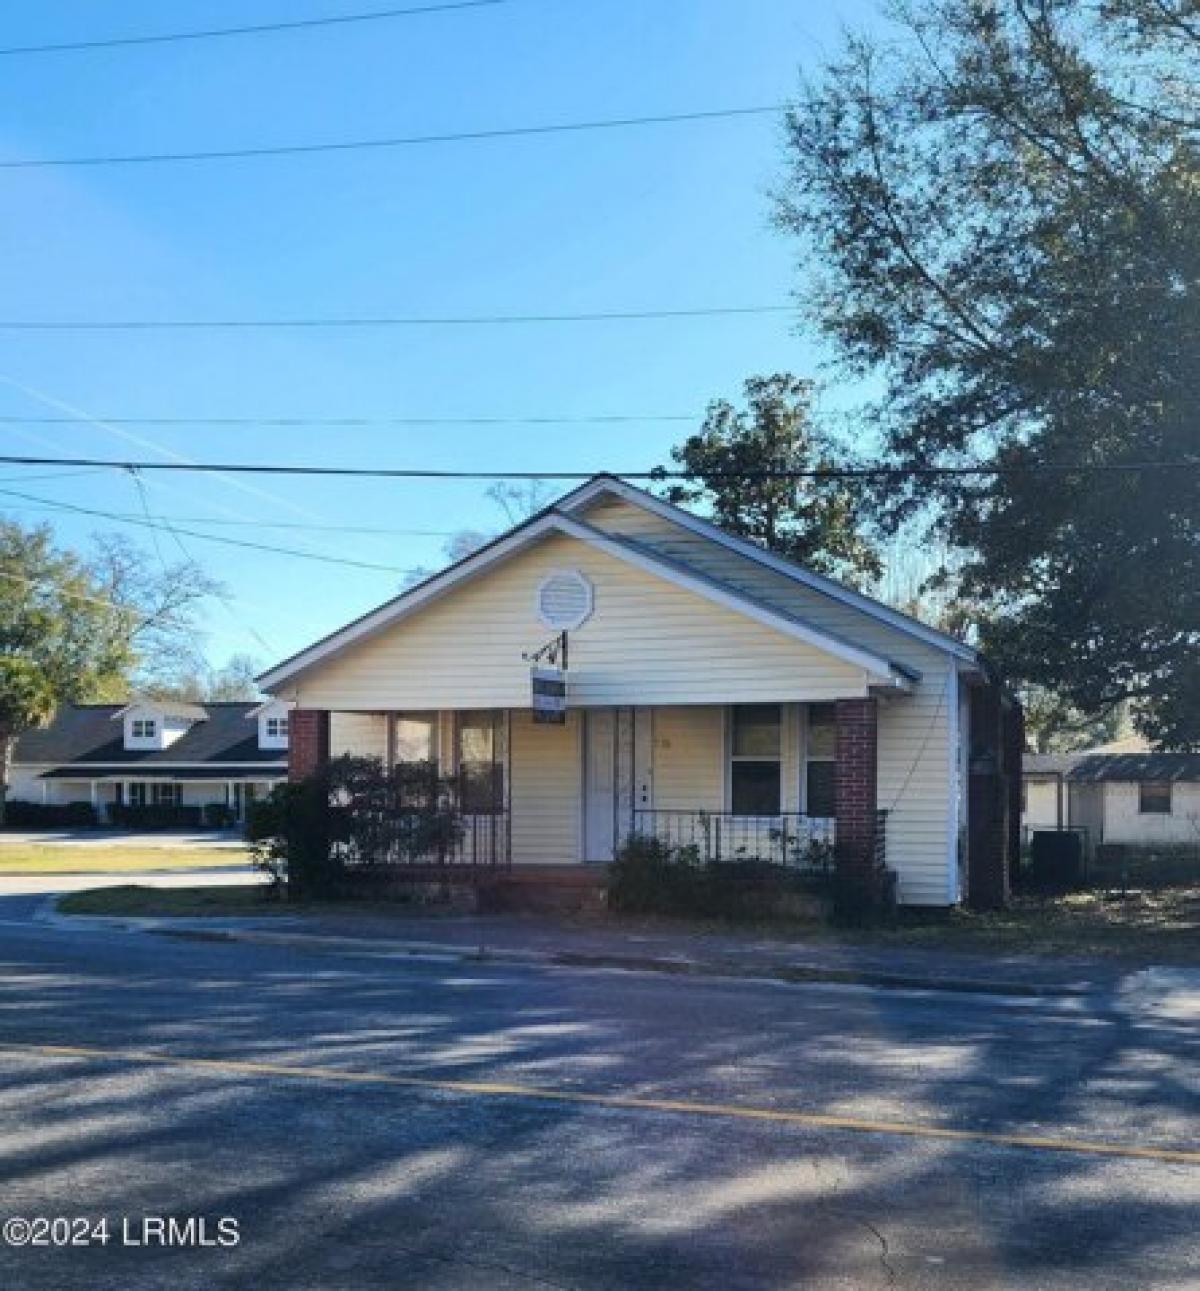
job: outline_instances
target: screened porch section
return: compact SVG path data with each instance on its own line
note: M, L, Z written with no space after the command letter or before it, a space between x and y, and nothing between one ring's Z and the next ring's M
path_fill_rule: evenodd
M816 873L830 873L839 839L837 816L838 717L833 703L590 708L569 711L563 724L538 723L529 709L331 714L328 753L377 757L390 768L435 767L442 793L451 795L461 825L454 846L418 863L477 868L580 865L608 862L632 835L650 836L712 862L762 861ZM404 837L382 829L377 864L404 865ZM882 847L881 818L876 845Z

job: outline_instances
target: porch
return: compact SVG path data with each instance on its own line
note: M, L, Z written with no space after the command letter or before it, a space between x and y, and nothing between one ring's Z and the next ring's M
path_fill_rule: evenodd
M813 874L830 875L836 866L869 873L885 862L885 831L877 800L876 699L872 697L834 702L589 708L570 711L561 723L539 722L528 708L384 712L323 712L303 708L292 713L291 774L299 778L327 759L346 754L376 758L388 768L425 762L452 784L461 829L457 841L440 855L413 862L395 823L381 822L374 864L417 877L431 869L441 873L535 872L544 878L599 875L630 836L651 836L672 847L691 848L700 860L723 862L766 862Z

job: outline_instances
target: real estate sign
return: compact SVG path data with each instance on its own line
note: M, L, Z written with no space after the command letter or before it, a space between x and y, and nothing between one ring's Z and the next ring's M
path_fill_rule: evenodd
M566 696L566 677L563 669L540 666L533 666L531 672L533 722L547 724L565 724L567 707Z

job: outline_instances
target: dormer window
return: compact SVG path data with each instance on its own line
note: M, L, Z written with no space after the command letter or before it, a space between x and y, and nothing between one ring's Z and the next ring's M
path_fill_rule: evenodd
M152 739L156 737L157 731L157 724L155 719L133 719L131 723L131 736L135 739Z
M258 743L260 748L276 750L284 755L288 749L289 723L289 713L293 705L288 702L275 699L268 699L247 712L247 717L255 719L258 725Z

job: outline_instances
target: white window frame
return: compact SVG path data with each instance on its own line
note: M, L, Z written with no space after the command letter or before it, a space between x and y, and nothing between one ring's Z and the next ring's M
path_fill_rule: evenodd
M1172 782L1168 781L1142 781L1138 783L1138 815L1144 815L1169 816L1173 814L1174 798ZM1144 790L1151 787L1166 791L1166 810L1145 807Z
M786 804L784 779L785 763L785 744L788 728L785 704L768 702L731 705L726 708L726 811L731 815L737 815L742 819L769 819L784 813ZM736 813L734 809L733 767L740 762L773 762L778 766L778 809L772 813ZM742 754L735 754L736 722L737 709L750 707L759 708L776 708L779 715L779 739L778 750L775 756Z
M130 734L132 739L153 739L157 737L158 731L157 718L132 718L130 726Z
M265 722L265 734L268 739L285 740L289 738L289 721L287 716L266 717Z

